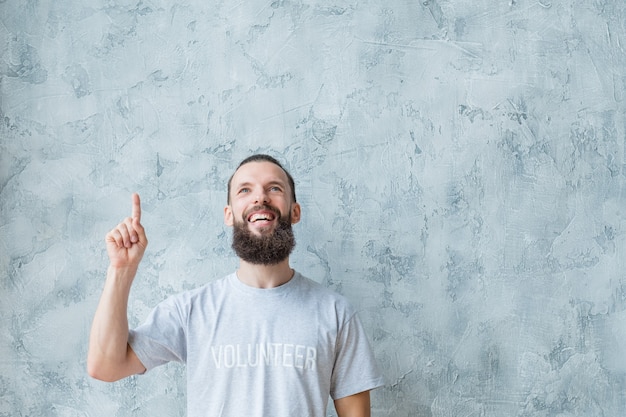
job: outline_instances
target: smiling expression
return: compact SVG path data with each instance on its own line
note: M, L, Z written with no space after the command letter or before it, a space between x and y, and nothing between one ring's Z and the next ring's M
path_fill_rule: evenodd
M292 201L291 192L286 174L279 166L267 161L256 161L247 163L239 168L232 177L230 203L224 208L224 220L227 225L232 226L236 223L244 223L252 233L259 235L275 230L281 218L290 220L291 224L297 223L300 219L300 205L296 202Z

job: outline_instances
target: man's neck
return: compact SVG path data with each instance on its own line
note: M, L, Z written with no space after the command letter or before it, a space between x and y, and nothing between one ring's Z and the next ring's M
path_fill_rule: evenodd
M290 267L288 258L278 264L272 265L264 265L252 264L241 260L239 269L237 271L237 276L240 281L251 287L267 289L278 287L290 281L294 274L294 270Z

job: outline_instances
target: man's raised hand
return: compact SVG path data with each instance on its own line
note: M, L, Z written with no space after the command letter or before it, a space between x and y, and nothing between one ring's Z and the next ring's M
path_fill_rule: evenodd
M111 266L117 268L137 268L142 258L148 243L144 229L141 223L141 207L139 194L132 194L132 214L119 224L107 234L105 239L108 254Z

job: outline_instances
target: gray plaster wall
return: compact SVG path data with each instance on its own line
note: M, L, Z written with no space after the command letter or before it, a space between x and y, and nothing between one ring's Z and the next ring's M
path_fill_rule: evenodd
M348 297L359 311L389 385L373 393L373 416L482 417L626 416L626 186L625 175L626 109L626 3L622 0L448 0L322 1L2 0L0 34L0 416L90 416L185 416L185 368L176 363L111 385L90 379L85 370L89 326L102 288L107 262L103 241L105 233L130 212L130 193L140 192L150 244L133 290L129 308L131 326L140 323L156 303L171 294L198 286L232 271L238 263L230 248L230 230L222 224L226 181L239 160L254 152L267 152L281 159L295 176L304 219L296 227L297 247L292 259L296 269Z

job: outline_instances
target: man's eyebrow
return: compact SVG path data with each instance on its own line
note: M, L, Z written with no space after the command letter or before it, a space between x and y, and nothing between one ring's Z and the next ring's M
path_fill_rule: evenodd
M232 185L236 188L240 188L242 187L251 185L251 182L242 182L240 183L236 183Z
M286 186L286 182L276 179L278 180L273 180L268 183L268 185L279 185L283 187L284 187Z
M267 182L266 185L278 185L282 187L286 187L287 182L284 181L279 179L275 179ZM254 184L252 181L242 181L244 182L234 184L233 187L236 188L248 187Z

